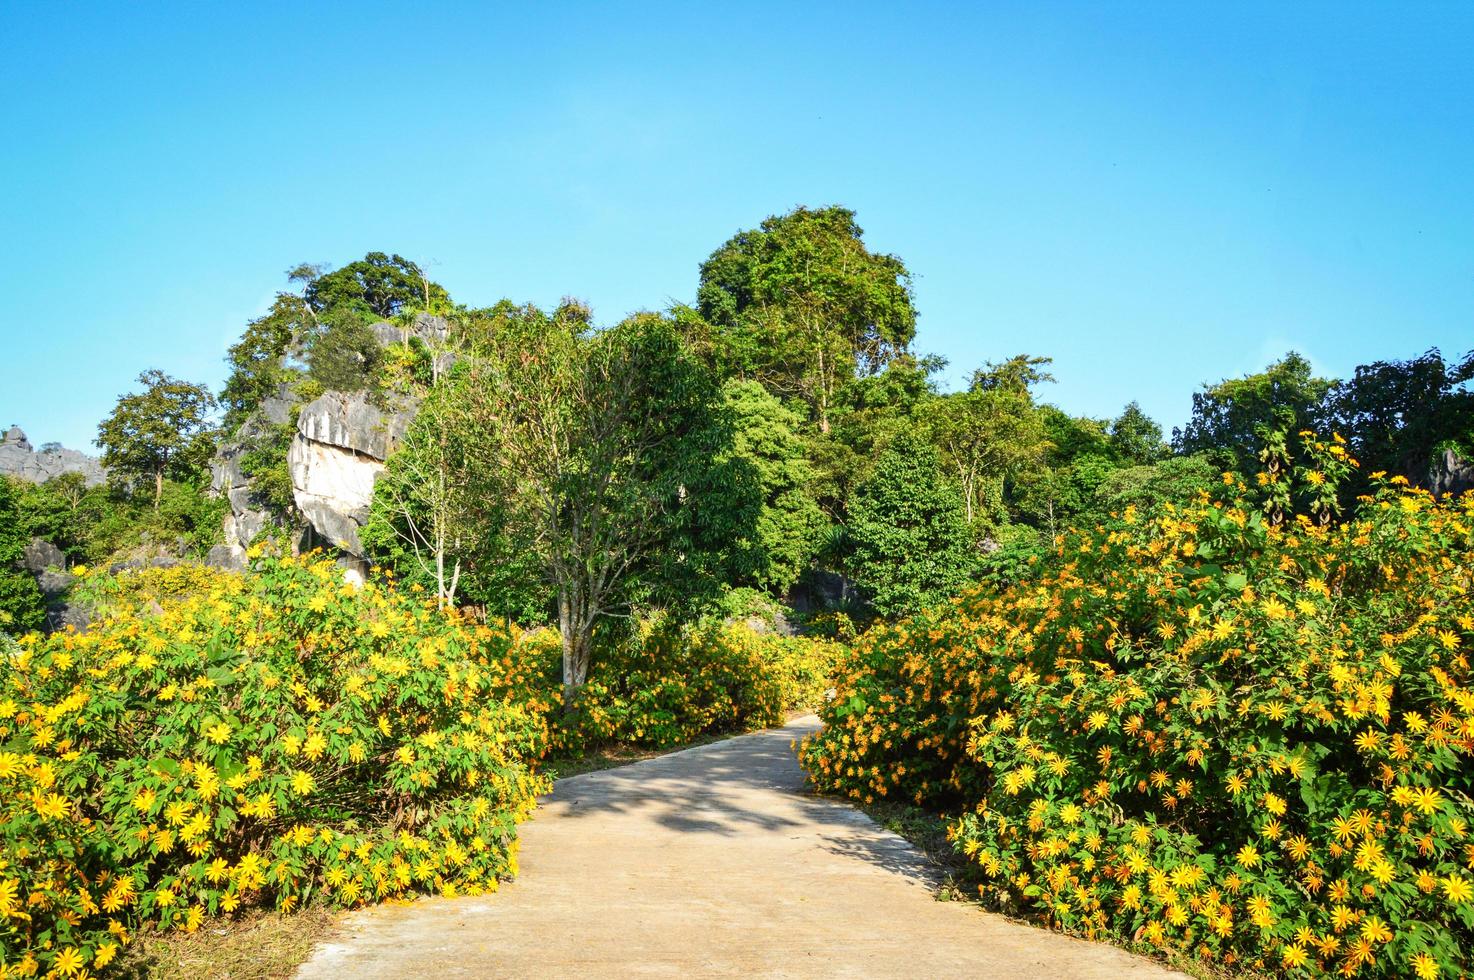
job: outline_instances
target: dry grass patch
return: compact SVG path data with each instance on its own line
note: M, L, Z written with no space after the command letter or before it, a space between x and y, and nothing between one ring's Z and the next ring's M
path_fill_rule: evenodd
M236 921L212 920L193 933L178 931L141 931L120 963L119 976L155 980L200 980L207 977L234 980L274 980L291 977L317 944L331 936L336 928L336 916L326 908L310 907L289 915L263 913Z

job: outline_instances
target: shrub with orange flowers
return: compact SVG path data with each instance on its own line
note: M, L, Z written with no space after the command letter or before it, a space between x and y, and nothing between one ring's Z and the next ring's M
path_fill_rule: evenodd
M826 728L801 746L802 761L820 787L859 799L896 798L953 813L951 837L979 872L983 897L1075 933L1168 945L1222 964L1291 975L1458 977L1474 969L1474 691L1469 659L1474 640L1474 495L1440 502L1398 480L1385 481L1339 524L1333 520L1335 476L1352 466L1339 442L1308 439L1304 466L1280 466L1271 482L1286 484L1261 507L1237 478L1227 475L1221 498L1144 516L1128 510L1108 524L1063 535L1049 568L1002 592L979 591L908 621L870 631L840 667L837 696L823 712ZM1289 516L1290 500L1309 501L1311 513Z
M343 906L415 894L485 893L516 870L515 833L545 783L527 764L545 749L537 712L492 695L513 642L506 631L472 625L386 587L348 585L328 560L267 557L247 576L189 568L99 578L90 585L103 615L83 634L31 635L0 657L0 956L7 972L69 976L106 967L139 924L195 929L208 917L260 905L288 910L312 896Z

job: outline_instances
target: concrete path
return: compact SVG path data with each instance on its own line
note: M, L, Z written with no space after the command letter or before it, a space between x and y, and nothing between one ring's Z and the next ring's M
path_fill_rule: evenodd
M562 779L522 830L521 875L493 896L377 907L347 915L342 936L318 948L297 975L304 980L347 978L719 976L818 977L1116 978L1173 976L1163 968L1109 946L1087 943L1005 920L968 905L935 901L935 871L918 851L844 803L807 796L790 743L818 727L809 716L778 728L618 768Z

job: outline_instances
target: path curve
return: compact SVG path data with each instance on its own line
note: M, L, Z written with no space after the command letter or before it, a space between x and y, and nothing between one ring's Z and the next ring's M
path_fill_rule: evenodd
M789 725L621 767L562 779L521 831L521 875L492 896L374 907L347 915L342 936L319 947L298 973L300 980L367 978L650 976L1120 978L1181 976L1111 946L1089 943L1012 922L965 904L935 901L936 872L920 852L845 803L806 795L791 743L819 726L811 715Z

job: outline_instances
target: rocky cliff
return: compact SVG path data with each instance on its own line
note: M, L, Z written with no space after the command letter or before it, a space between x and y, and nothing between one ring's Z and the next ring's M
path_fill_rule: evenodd
M367 521L375 480L408 428L418 406L411 402L383 409L371 403L365 393L329 392L302 408L288 457L296 506L320 542L357 558L363 553L358 531Z
M226 520L224 545L212 550L211 562L229 566L243 565L246 547L273 522L273 516L242 466L243 458L297 416L287 453L293 498L304 532L296 543L305 547L324 546L339 551L350 563L363 559L359 529L366 523L376 478L409 427L419 406L417 399L401 397L371 399L366 392L329 392L299 407L285 385L261 405L220 450L212 466L212 487L230 500L231 513ZM421 315L408 327L383 321L371 327L383 345L418 339L436 352L442 349L450 328L443 318ZM448 367L452 355L440 353L440 368Z
M0 475L15 477L32 482L40 483L69 472L81 473L88 486L100 484L106 480L106 471L97 459L81 452L56 446L45 446L39 451L34 449L23 431L17 426L11 426L0 440Z

